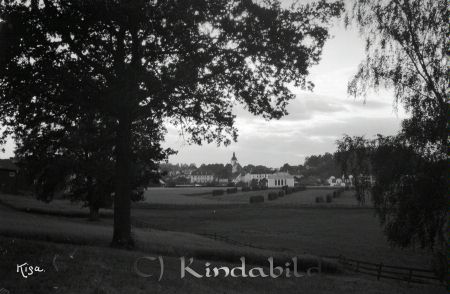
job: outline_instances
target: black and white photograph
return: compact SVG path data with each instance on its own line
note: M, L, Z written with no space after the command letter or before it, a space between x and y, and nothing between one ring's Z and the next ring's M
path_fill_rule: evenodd
M147 293L242 294L446 294L449 288L449 113L449 2L437 0L0 0L0 294L142 294Z

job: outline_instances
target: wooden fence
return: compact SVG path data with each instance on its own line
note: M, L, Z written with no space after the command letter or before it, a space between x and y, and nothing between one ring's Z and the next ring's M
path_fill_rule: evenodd
M397 266L387 265L380 263L375 263L352 259L341 255L339 256L321 256L325 258L335 259L344 266L344 268L352 271L377 277L378 281L382 278L398 280L404 281L410 283L433 284L444 284L444 279L437 276L434 271L423 269ZM220 235L216 233L197 233L200 235L215 240L225 242L232 245L261 249L266 249L266 248L253 245L253 243L236 241L226 236ZM154 228L144 222L133 219L133 225L142 228ZM157 229L164 230L163 228L156 228Z
M380 263L374 263L347 258L341 255L339 256L321 256L324 258L336 259L347 269L360 273L375 276L379 280L383 278L398 280L404 281L410 283L433 284L444 284L444 280L436 275L434 271L423 269L406 267L387 265ZM218 234L202 233L201 235L216 240L239 246L243 246L261 249L265 249L266 248L255 246L250 243L240 242Z
M436 284L438 283L441 284L444 282L442 278L437 277L434 271L423 269L406 267L386 265L382 263L374 263L363 261L347 258L343 256L339 256L338 261L347 269L367 275L376 276L378 280L384 278L405 281L409 283Z

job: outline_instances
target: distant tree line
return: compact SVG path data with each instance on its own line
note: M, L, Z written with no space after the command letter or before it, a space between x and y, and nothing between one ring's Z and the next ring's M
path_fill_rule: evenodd
M217 163L211 164L202 164L198 167L194 164L178 164L162 163L160 166L163 178L178 184L184 184L189 182L188 175L193 172L196 173L209 174L221 179L231 179L239 174L245 174L249 173L256 174L269 174L278 171L283 172L287 172L292 175L296 176L305 184L311 185L322 184L327 184L326 180L332 176L340 177L342 174L341 170L336 162L334 154L326 153L322 155L313 155L306 158L304 164L294 165L285 164L279 168L274 168L261 165L256 165L250 164L243 166L238 165L237 169L237 173L233 174L231 164L221 164Z

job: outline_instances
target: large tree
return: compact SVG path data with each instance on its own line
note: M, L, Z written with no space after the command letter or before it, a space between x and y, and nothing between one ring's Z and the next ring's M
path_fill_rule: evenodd
M43 117L48 119L56 115L92 109L104 119L116 120L114 149L115 155L114 246L132 246L133 242L130 233L130 199L134 161L133 143L140 138L135 129L137 122L153 124L162 120L176 124L193 143L214 142L227 144L237 136L232 110L234 103L241 103L252 113L270 119L286 115L286 104L295 97L288 89L289 84L311 89L313 85L307 79L309 67L318 63L324 43L329 36L326 26L332 17L340 15L342 3L322 1L284 9L278 0L255 1L247 0L188 1L106 0L85 1L73 0L65 1L33 0L29 1L3 1L1 5L2 33L2 58L0 66L0 87L2 123L13 128L18 125L32 128Z
M447 5L446 0L385 0L379 1L355 0L349 15L359 28L366 40L366 59L360 65L358 72L351 81L348 88L350 94L357 96L365 96L368 90L383 87L394 90L395 102L402 104L411 116L403 122L403 130L418 148L427 149L431 143L444 155L447 144L447 119L449 108L446 100L447 78L447 24L448 20Z
M34 192L38 199L50 202L58 191L74 201L82 201L84 206L89 207L91 220L97 220L99 216L99 208L109 207L112 202L111 198L114 191L114 128L115 122L103 120L86 110L86 112L66 113L63 119L53 118L52 126L37 124L32 130L15 127L15 135L17 147L15 155L28 178L33 184ZM156 125L148 129L135 128L139 133L139 140L135 140L132 148L139 171L132 174L133 188L132 200L138 200L142 198L143 188L147 186L151 180L155 180L159 176L157 162L166 158L171 151L170 149L165 150L160 146L158 138L162 139L162 129ZM66 119L71 116L71 120Z
M441 259L445 264L447 209L448 200L447 163L448 129L447 124L449 105L446 99L448 83L447 78L448 71L446 53L447 53L448 5L446 0L387 0L379 1L355 0L349 12L349 22L356 23L366 40L366 58L361 64L357 73L349 84L349 93L359 96L366 94L368 90L383 87L393 90L396 102L404 106L410 117L403 121L401 133L394 137L381 137L358 145L367 149L365 154L369 155L376 181L373 191L375 204L389 240L403 247L418 244L431 249L441 249ZM355 146L356 141L345 138L340 142L341 150L349 150Z

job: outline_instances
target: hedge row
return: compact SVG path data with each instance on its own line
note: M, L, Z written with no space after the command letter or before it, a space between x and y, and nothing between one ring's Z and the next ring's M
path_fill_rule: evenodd
M297 192L306 190L306 187L304 186L298 186L292 187L284 186L283 189L286 195L289 194Z

